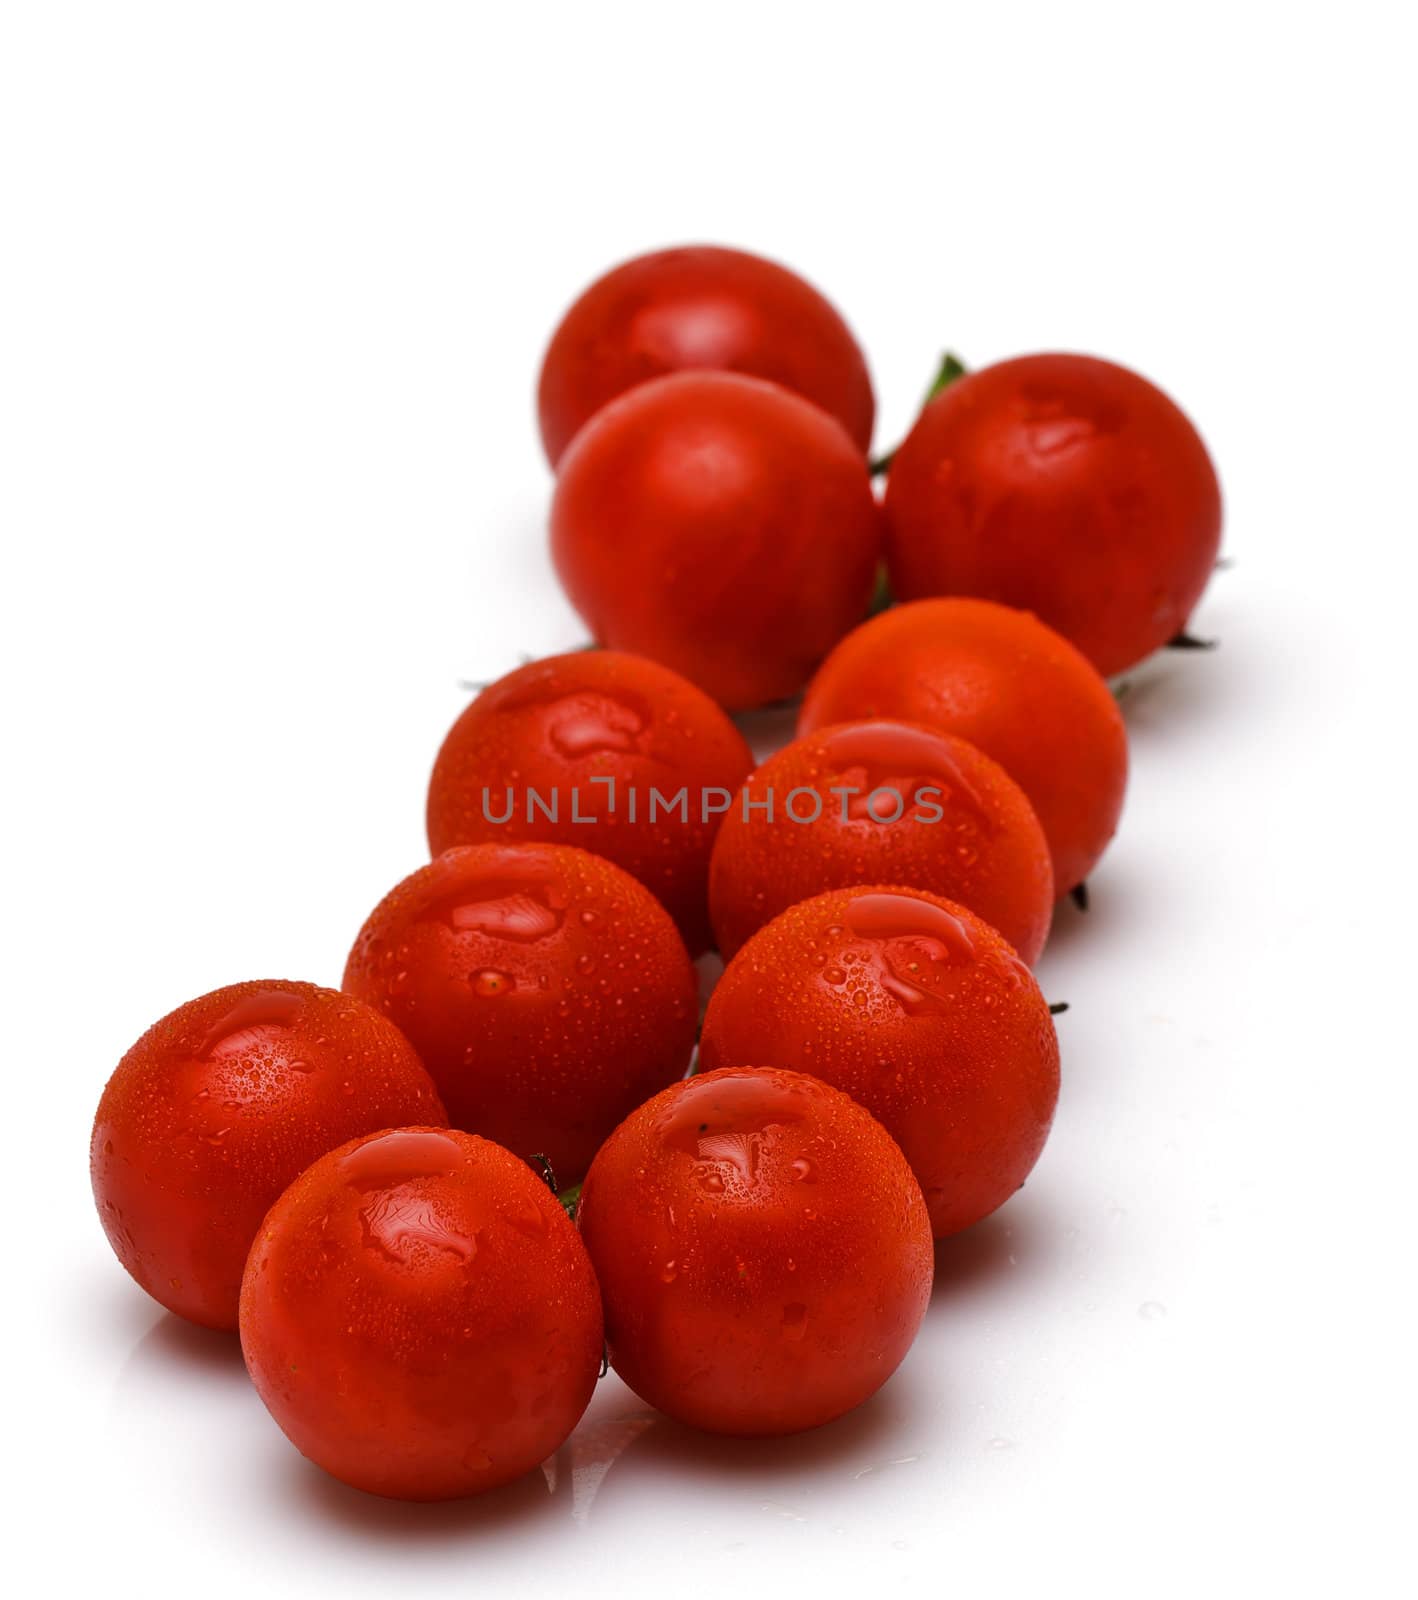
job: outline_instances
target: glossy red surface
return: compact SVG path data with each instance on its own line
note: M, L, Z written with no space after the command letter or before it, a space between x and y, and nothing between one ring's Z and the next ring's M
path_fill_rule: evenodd
M884 881L924 887L970 907L1005 936L1027 962L1036 961L1048 934L1054 898L1049 851L1041 826L1022 790L996 763L962 739L911 723L883 721L837 725L803 736L768 759L747 782L748 806L736 803L725 818L711 861L711 912L719 948L727 961L757 929L790 906L829 888Z
M1182 631L1214 568L1220 540L1222 508L1218 480L1205 446L1189 420L1162 392L1135 372L1092 357L1045 353L1005 361L960 378L928 405L893 458L885 495L888 570L894 594L908 601L935 595L975 595L1032 611L1074 643L1105 676L1123 671Z
M108 1238L123 1265L145 1290L168 1309L194 1322L216 1328L236 1328L239 1287L247 1253L266 1210L306 1165L356 1134L404 1122L441 1123L445 1112L427 1072L405 1037L376 1011L348 995L306 983L278 981L237 984L189 1002L153 1026L127 1053L105 1087L92 1130L91 1161L94 1194Z
M538 409L544 448L554 466L579 429L612 398L646 381L685 369L722 369L770 380L801 395L837 418L863 455L870 443L875 403L863 354L839 313L820 293L794 273L757 255L719 247L696 246L657 251L623 263L594 282L565 314L546 352L539 382Z
M707 1071L768 1058L825 1080L863 1104L897 1140L921 1184L936 1235L956 1233L997 1209L1024 1182L1044 1146L1060 1087L1058 1045L1048 1007L1028 969L1002 937L967 909L921 890L869 886L825 893L790 908L753 936L730 963L709 1001L700 1044L700 1065Z
M551 550L564 588L599 643L650 657L680 672L730 710L752 707L795 694L831 646L865 614L872 593L882 538L882 521L862 455L833 418L789 391L760 380L722 372L690 372L645 383L608 404L582 430L562 460L551 512Z
M563 1187L580 1179L604 1137L643 1100L684 1073L694 1044L698 991L693 967L667 912L639 882L601 858L567 846L528 843L451 849L395 887L368 918L349 955L343 987L381 1011L408 1035L434 1077L454 1125L497 1141L524 1158L546 1156Z
M602 1354L602 1319L595 1277L573 1226L546 1185L507 1150L462 1132L412 1127L371 1134L327 1155L302 1174L272 1209L252 1250L241 1293L240 1327L245 1361L261 1398L297 1449L334 1476L371 1493L412 1500L445 1499L484 1492L532 1470L556 1450L578 1421L592 1394Z
M714 701L684 678L652 661L611 650L587 650L542 660L515 670L485 689L457 720L438 754L428 792L427 826L434 855L456 845L533 840L563 843L599 853L639 879L670 911L694 955L708 948L707 883L709 856L725 805L752 768L752 756L741 734ZM687 792L681 808L655 804L657 794L669 803L681 788Z
M1116 831L1127 781L1128 753L1124 722L1106 682L1069 642L1030 614L985 601L955 597L898 606L861 625L836 648L809 685L797 725L801 735L838 722L897 717L963 737L1001 765L1028 797L1049 843L1058 894L1084 881Z
M901 1153L879 1124L843 1094L799 1073L760 1068L698 1075L665 1091L629 1117L601 1149L584 1184L577 1219L603 1289L611 1363L636 1394L673 1417L713 1432L780 1435L823 1424L866 1400L896 1369L916 1334L929 1298L933 1269L930 1229L919 1187Z

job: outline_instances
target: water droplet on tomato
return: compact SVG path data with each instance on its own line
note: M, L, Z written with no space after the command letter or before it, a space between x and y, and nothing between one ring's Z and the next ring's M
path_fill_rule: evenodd
M439 1211L433 1198L396 1179L395 1186L379 1190L361 1210L359 1215L364 1245L402 1266L422 1246L451 1255L465 1262L473 1259L477 1253L479 1238L453 1226Z
M209 1031L196 1053L201 1059L210 1059L238 1054L266 1041L266 1029L286 1030L293 1025L306 1003L306 996L285 990L261 989L246 996L231 1007Z
M477 933L518 943L536 943L561 929L566 913L566 899L557 882L555 867L548 861L531 858L508 863L491 864L482 875L456 879L426 904L422 919L441 921L457 933Z
M562 698L551 705L548 716L548 740L559 753L572 760L602 752L634 754L639 752L650 719L647 708L625 696L613 696L603 693L586 692Z
M801 1303L790 1303L783 1308L780 1327L783 1337L790 1340L797 1341L803 1339L807 1326L807 1307Z
M722 1192L728 1182L750 1184L756 1180L759 1164L781 1126L802 1122L803 1116L795 1094L768 1075L747 1074L714 1080L690 1081L671 1109L660 1117L655 1130L667 1148L681 1152L702 1165L699 1182L708 1192Z
M530 1201L516 1206L503 1214L508 1224L526 1237L536 1239L544 1237L547 1230L547 1220L541 1209Z
M932 902L902 893L879 893L860 896L849 903L845 919L851 932L882 947L881 960L885 970L877 974L880 985L911 1016L947 1009L947 997L932 991L944 969L974 961L978 952L967 926L961 919Z
M368 1138L340 1159L339 1167L344 1178L356 1191L410 1181L415 1178L450 1175L462 1165L463 1150L453 1138L436 1130L414 1130L396 1129Z
M963 771L947 737L907 723L877 722L841 728L824 736L821 746L826 759L840 769L833 775L832 784L860 791L847 799L848 817L888 825L894 821L917 820L919 812L931 806L966 816L987 831L995 831L997 825L987 805ZM893 791L902 797L900 817L888 794ZM933 811L929 820L934 824L940 821Z
M483 969L473 975L472 984L475 993L483 997L499 997L512 991L515 986L515 979L509 974L492 969Z
M929 901L904 893L884 892L858 896L849 903L846 914L847 927L857 936L877 941L913 938L933 939L951 959L970 960L975 956L975 945L965 924L951 913Z

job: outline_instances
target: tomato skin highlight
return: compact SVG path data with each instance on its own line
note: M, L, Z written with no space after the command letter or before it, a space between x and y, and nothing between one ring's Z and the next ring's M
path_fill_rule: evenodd
M602 1318L597 1283L575 1229L550 1189L515 1156L486 1140L455 1130L410 1127L383 1131L347 1143L304 1171L273 1206L253 1247L242 1287L239 1329L248 1371L268 1410L302 1454L345 1483L374 1494L409 1500L440 1500L482 1493L533 1470L559 1447L582 1415L594 1389L602 1354Z
M347 960L343 986L403 1028L428 1066L454 1125L494 1140L525 1159L544 1154L562 1186L583 1175L601 1141L633 1107L687 1070L697 1021L697 976L669 915L643 886L609 862L570 846L524 843L454 848L400 882L368 917Z
M683 674L729 710L747 709L796 694L833 644L864 616L873 590L882 536L882 520L863 458L836 422L810 403L775 385L735 374L691 371L644 384L608 404L586 425L562 460L551 512L551 548L561 584L600 644L650 657Z
M672 1417L709 1432L774 1436L820 1426L868 1399L899 1365L915 1336L930 1296L934 1261L922 1194L901 1153L879 1124L857 1104L814 1078L772 1068L743 1068L697 1076L665 1090L629 1117L599 1151L583 1188L576 1216L604 1294L611 1364L636 1394Z
M1221 532L1221 493L1214 466L1195 427L1167 396L1140 375L1109 362L1080 355L1042 354L1008 360L964 376L929 403L893 459L885 494L888 572L894 594L906 601L937 595L973 595L1030 610L1074 643L1105 676L1122 672L1183 631L1215 567Z
M870 377L861 350L840 314L817 290L789 270L760 256L721 247L689 246L651 253L620 264L591 285L565 314L548 347L539 379L538 410L544 448L554 468L578 430L610 400L643 382L685 369L725 369L771 381L804 397L836 418L864 456L870 445L875 407Z
M735 792L754 764L744 737L712 699L677 673L645 658L609 650L587 650L537 661L515 670L488 687L465 709L445 738L432 772L427 803L428 836L434 856L456 845L533 840L566 844L599 853L644 883L669 909L693 955L701 954L712 942L707 911L707 866L723 808L716 796L706 807L705 791ZM668 798L686 788L685 817L654 807L652 790ZM511 815L497 822L507 808L507 791L514 793ZM631 789L637 798L633 817L628 800ZM531 804L528 794L539 796L546 805ZM558 819L546 814L554 800Z
M769 1057L796 1071L809 1072L852 1096L896 1139L920 1183L937 1237L957 1233L997 1209L1023 1184L1043 1148L1056 1106L1059 1083L1058 1043L1047 1004L1031 974L1000 935L968 910L924 890L868 886L825 893L791 908L754 935L730 963L709 1001L701 1039L700 1064L707 1071Z
M430 1124L447 1121L432 1080L407 1040L382 1016L355 998L307 983L276 980L235 984L188 1002L156 1023L129 1049L103 1091L91 1136L91 1177L102 1224L119 1260L138 1284L168 1310L204 1327L235 1330L242 1273L250 1246L266 1212L290 1181L319 1156L352 1136L413 1119Z
M805 696L798 723L799 735L838 722L887 717L918 722L964 738L998 762L1027 795L1049 842L1057 894L1064 894L1086 879L1117 829L1127 782L1128 754L1126 730L1115 699L1095 669L1066 639L1026 612L971 598L948 598L903 604L869 620L845 639L820 668Z
M1028 964L1036 962L1048 935L1054 900L1053 877L1046 837L1024 793L999 765L966 741L916 724L880 721L835 725L806 734L768 759L746 783L749 808L737 801L724 820L711 861L711 912L720 951L727 962L751 935L788 907L827 889L881 881L912 884L968 906L1003 934ZM815 821L791 820L812 815L816 796L821 808ZM774 818L760 808L771 792Z

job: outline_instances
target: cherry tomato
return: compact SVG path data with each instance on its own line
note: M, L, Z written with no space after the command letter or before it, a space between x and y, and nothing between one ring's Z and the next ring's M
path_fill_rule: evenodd
M527 1167L498 1145L463 1132L413 1127L379 1132L344 1144L302 1173L272 1208L251 1253L241 1292L240 1332L248 1370L265 1405L296 1448L335 1477L366 1492L407 1500L439 1500L478 1494L531 1471L561 1445L583 1413L594 1389L604 1345L600 1297L587 1255L557 1198Z
M428 835L435 856L454 845L532 839L590 848L638 878L668 907L693 955L701 954L712 942L706 906L709 854L725 807L754 764L748 746L723 711L696 686L656 662L612 651L582 651L525 665L490 686L464 711L448 734L434 767L427 805Z
M729 965L710 999L701 1040L701 1064L706 1071L768 1058L816 1076L846 1092L872 1113L897 1140L923 1189L936 1235L955 1234L992 1212L1022 1185L1044 1146L1060 1085L1057 1041L1049 1010L1030 972L998 933L965 908L921 889L867 887L826 892L787 910L752 937Z
M638 1103L686 1072L697 1024L697 980L669 914L638 882L606 860L567 846L527 843L455 848L401 882L369 916L348 959L343 987L387 1015L409 1036L438 1084L453 1125L488 1136L526 1159L545 1155L563 1185L581 1177L602 1140Z
M611 399L650 379L687 369L721 369L769 380L803 396L837 418L863 455L870 445L875 403L865 359L846 324L832 305L800 277L771 261L741 251L704 246L663 250L623 263L592 284L564 316L545 355L539 386L539 419L547 456L554 466L578 430Z
M306 983L277 981L236 984L188 1002L154 1025L125 1055L104 1089L92 1131L91 1174L100 1218L117 1257L140 1286L167 1309L193 1322L217 1329L235 1329L242 1272L249 1249L265 1213L289 1182L316 1158L355 1135L413 1119L426 1123L447 1121L432 1081L407 1041L389 1022L354 997Z
M673 1417L709 1431L743 1435L782 1435L826 1423L865 1401L893 1373L914 1339L930 1295L934 1266L930 1230L920 1189L900 1151L878 1123L845 1095L795 1071L733 1069L692 1078L665 1090L625 1121L599 1151L580 1196L578 1222L604 1295L610 1359L618 1374L643 1399Z
M1116 831L1127 779L1127 739L1122 717L1105 682L1073 646L1031 615L985 601L944 598L896 607L870 620L842 642L824 664L808 689L797 726L801 734L835 722L891 716L926 724L966 739L999 763L1026 793L1049 841L1057 893L1063 894L1083 881Z
M872 591L883 530L863 457L839 425L818 408L776 385L728 373L690 372L645 383L605 406L582 430L562 461L551 513L552 552L565 589L599 643L649 656L682 673L731 710L756 706L797 693L823 655L865 613Z
M1054 897L1049 851L1042 829L1023 791L996 763L962 739L909 723L884 721L838 725L804 736L774 755L752 775L722 826L711 861L711 912L720 950L727 961L750 935L786 908L827 888L884 881L926 888L970 907L1003 934L1028 963L1036 961L1048 934Z
M1005 361L959 379L929 404L892 460L885 497L888 566L892 590L903 600L958 594L984 597L1033 611L1077 646L1104 675L1121 672L1182 631L1215 566L1222 516L1219 483L1205 446L1187 417L1157 388L1128 369L1085 356L1045 354Z

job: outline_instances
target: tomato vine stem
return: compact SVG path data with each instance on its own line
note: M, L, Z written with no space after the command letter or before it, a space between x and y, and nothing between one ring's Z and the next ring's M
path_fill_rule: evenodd
M922 409L960 377L966 375L968 370L962 361L953 352L947 351L942 357L935 376L922 402ZM869 470L874 477L887 473L900 445L894 449L871 462Z
M528 1157L528 1161L537 1169L538 1174L554 1194L560 1198L554 1169L549 1158L544 1153L535 1153Z

